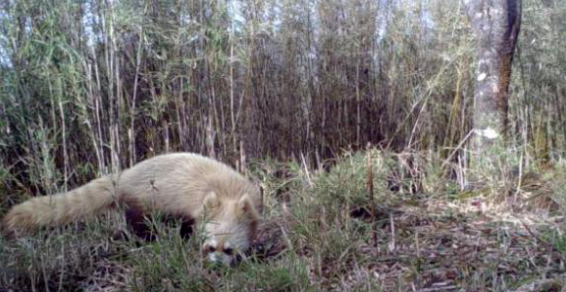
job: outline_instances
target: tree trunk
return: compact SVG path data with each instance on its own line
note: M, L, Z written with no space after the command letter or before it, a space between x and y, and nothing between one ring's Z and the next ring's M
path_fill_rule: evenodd
M521 12L521 0L465 0L469 18L477 39L478 61L476 76L476 87L474 95L474 118L475 142L473 147L477 154L475 165L486 158L490 158L495 146L499 143L503 143L507 134L508 116L508 89L510 81L513 56L520 28Z

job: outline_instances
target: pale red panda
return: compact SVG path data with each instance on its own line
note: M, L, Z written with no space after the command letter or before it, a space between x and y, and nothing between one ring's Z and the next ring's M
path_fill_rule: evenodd
M45 226L56 226L82 219L99 213L118 204L125 206L127 220L137 235L147 237L148 233L144 226L144 216L156 211L162 214L180 218L187 224L195 222L204 231L205 239L203 249L210 260L227 264L232 262L236 255L248 249L255 234L260 216L257 209L261 207L261 198L258 187L230 167L217 161L197 154L187 153L175 153L155 157L141 162L117 175L111 175L96 179L80 187L65 193L49 196L36 197L13 207L4 218L2 224L4 230L13 235L24 234ZM187 227L182 225L181 230Z

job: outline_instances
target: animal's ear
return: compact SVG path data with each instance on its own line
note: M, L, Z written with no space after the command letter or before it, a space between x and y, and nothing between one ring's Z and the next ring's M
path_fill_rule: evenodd
M220 201L219 201L217 196L215 192L212 191L206 195L203 201L204 208L208 210L212 210L219 206L220 205Z
M239 215L241 215L253 220L258 220L260 217L255 207L253 202L248 194L244 194L240 199L238 202L238 210Z

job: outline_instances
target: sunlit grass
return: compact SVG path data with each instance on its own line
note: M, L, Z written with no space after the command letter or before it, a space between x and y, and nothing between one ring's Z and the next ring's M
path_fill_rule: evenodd
M157 222L158 239L153 242L142 241L132 236L116 237L117 232L128 232L121 214L110 213L89 222L52 230L45 230L34 236L15 240L0 239L0 262L5 263L0 269L1 285L13 291L76 290L96 291L103 288L111 291L404 291L413 287L420 289L451 289L508 291L526 285L538 285L542 279L559 279L563 274L566 254L564 234L555 216L560 214L558 208L542 217L532 209L507 212L504 217L486 209L477 208L476 197L454 201L451 194L442 195L434 192L434 188L444 189L443 182L424 187L418 195L411 187L392 187L391 179L399 175L394 155L373 151L376 208L372 208L367 189L367 153L346 154L327 172L313 171L294 164L259 164L253 173L264 186L265 206L259 238L250 254L235 267L215 266L203 259L198 232L187 241L180 237L178 227ZM273 166L286 171L286 176L268 170ZM423 170L418 178L427 181L427 171ZM432 189L435 196L430 196L424 189Z

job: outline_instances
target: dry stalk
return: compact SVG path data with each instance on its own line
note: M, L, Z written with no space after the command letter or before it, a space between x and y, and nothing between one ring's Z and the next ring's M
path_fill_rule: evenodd
M546 249L551 253L555 255L559 258L564 262L566 262L566 257L562 255L562 253L555 248L553 244L542 238L533 232L529 226L520 218L518 218L526 230L532 237L536 239L543 244Z
M367 153L368 157L367 159L368 163L367 168L368 166L367 173L367 188L371 206L371 216L374 220L376 216L374 193L373 174L373 161L371 153L371 150L368 144L368 149ZM377 246L378 241L377 240L377 231L374 227L373 232L373 238L374 246Z

